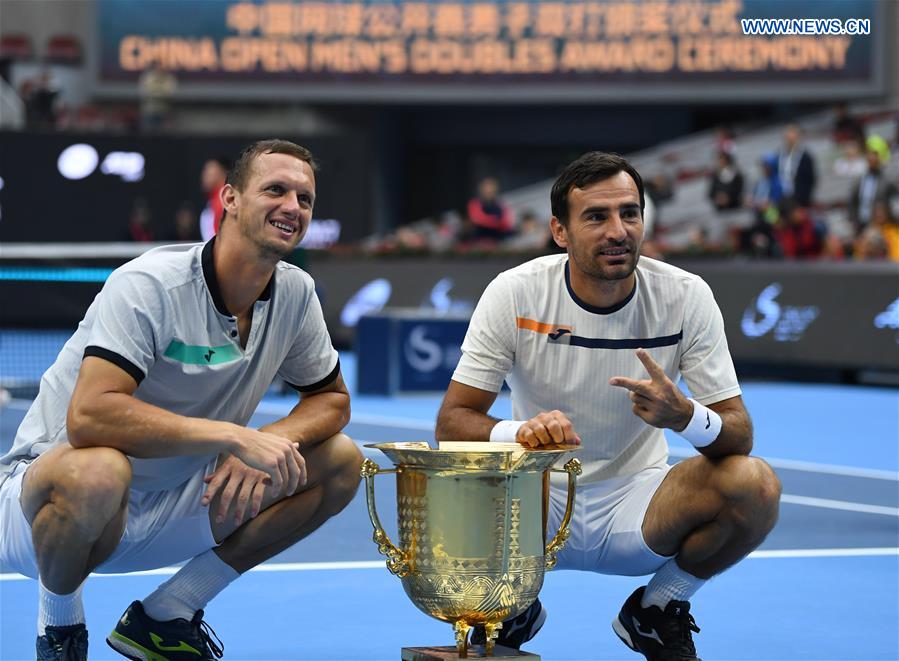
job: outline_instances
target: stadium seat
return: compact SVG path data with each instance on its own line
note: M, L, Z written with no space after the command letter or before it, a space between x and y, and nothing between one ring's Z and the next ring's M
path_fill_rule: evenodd
M31 60L34 54L31 40L29 36L19 33L10 33L0 36L0 59L6 60L27 61Z
M45 58L48 63L70 65L77 65L81 63L82 59L82 48L80 40L76 37L72 35L62 34L58 34L50 37L47 42L45 52Z

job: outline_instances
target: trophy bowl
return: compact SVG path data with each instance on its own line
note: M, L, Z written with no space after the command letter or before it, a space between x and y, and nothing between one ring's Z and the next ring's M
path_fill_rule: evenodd
M399 577L410 600L426 614L454 625L458 659L468 657L468 632L472 626L483 625L486 636L485 655L491 656L502 621L521 614L535 601L542 586L545 570L554 567L557 554L567 540L580 462L573 458L563 468L568 474L568 503L560 528L547 545L545 529L545 494L548 472L563 454L576 450L578 446L548 446L532 450L515 443L458 442L442 443L435 451L425 442L368 444L384 453L396 466L386 471L368 458L363 463L368 509L379 551L387 557L387 569ZM385 532L377 515L373 477L380 473L396 473L399 545L395 545Z

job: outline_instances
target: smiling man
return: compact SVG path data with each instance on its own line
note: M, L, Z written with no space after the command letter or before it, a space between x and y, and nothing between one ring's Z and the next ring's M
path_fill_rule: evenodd
M153 593L129 606L106 641L117 651L131 659L212 659L223 654L202 618L205 605L239 575L302 539L350 503L358 485L361 456L353 441L339 432L349 420L349 398L309 275L281 260L294 250L310 224L315 196L315 164L309 150L285 140L267 140L250 145L241 155L222 190L224 218L219 235L206 244L156 248L114 271L54 364L43 376L40 392L19 429L12 450L0 460L0 562L40 581L37 659L86 660L88 640L80 592L89 572L129 572L190 561ZM246 426L264 393L277 375L299 390L299 402L286 417L256 430Z
M777 520L780 485L771 468L760 459L749 457L752 445L751 424L727 347L722 318L709 287L698 276L640 255L643 230L644 189L639 173L625 160L614 154L589 152L564 168L551 192L553 238L568 254L540 257L499 275L485 291L473 315L459 363L438 414L437 440L515 441L530 447L561 443L580 443L584 472L578 486L570 537L556 567L622 575L654 575L627 599L612 627L623 642L652 661L698 661L691 634L698 631L688 601L707 579L739 561L760 544ZM547 615L539 601L500 629L497 643L516 648L536 634ZM669 468L664 428L679 432L702 453ZM550 488L547 530L556 530L565 511L566 485L554 482ZM487 414L505 379L511 387L514 420L497 420ZM682 375L695 399L688 399L675 384ZM484 628L474 630L473 643L484 643Z

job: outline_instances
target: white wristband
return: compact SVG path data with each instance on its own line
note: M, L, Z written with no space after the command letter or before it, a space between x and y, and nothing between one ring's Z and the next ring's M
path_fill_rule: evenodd
M707 446L714 442L720 433L722 426L722 420L719 414L693 399L689 398L693 405L693 415L686 428L678 433L696 447L699 448Z
M515 420L501 420L492 428L489 438L490 442L510 443L516 441L516 436L518 429L526 422Z

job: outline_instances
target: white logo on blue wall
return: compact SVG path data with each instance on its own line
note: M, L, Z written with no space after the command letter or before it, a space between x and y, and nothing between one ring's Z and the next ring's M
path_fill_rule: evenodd
M874 321L875 328L882 328L899 329L899 298L897 298L882 312L876 315Z
M368 283L361 288L347 301L340 315L341 323L347 327L355 327L362 315L380 311L387 302L390 297L392 290L390 282L382 277Z
M437 341L427 337L427 325L418 325L411 330L403 347L404 355L408 364L415 370L419 372L432 372L440 368L453 369L456 365L461 355L461 347L455 343L443 345Z
M874 319L874 327L881 329L899 329L899 298L897 298L882 312L876 315ZM897 333L895 338L897 343L899 343L899 333Z
M429 295L429 304L437 311L443 313L458 312L463 313L467 313L471 311L473 307L471 301L461 300L455 300L449 295L454 285L453 279L449 277L444 277L437 282L432 288Z
M782 291L782 286L778 283L773 283L763 289L750 306L745 310L741 323L741 328L745 336L751 338L761 337L772 331L774 340L779 342L796 341L800 339L808 327L819 315L820 311L817 306L783 306L775 300Z

